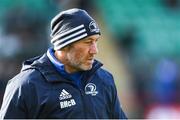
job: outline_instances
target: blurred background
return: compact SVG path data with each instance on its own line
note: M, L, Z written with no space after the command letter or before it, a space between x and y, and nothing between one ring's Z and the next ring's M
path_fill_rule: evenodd
M84 9L88 11L90 15L94 17L98 24L102 32L102 36L98 43L99 51L97 58L104 63L104 68L109 70L113 74L117 86L118 92L122 107L129 119L130 118L180 118L180 60L180 0L0 0L0 107L7 82L20 71L22 62L27 59L45 53L47 49L51 46L50 41L50 21L60 11L75 7Z

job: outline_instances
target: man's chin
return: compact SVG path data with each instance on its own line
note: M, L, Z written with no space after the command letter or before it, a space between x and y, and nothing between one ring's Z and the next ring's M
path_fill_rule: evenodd
M80 68L84 71L91 70L92 68L92 64L90 65L84 65Z

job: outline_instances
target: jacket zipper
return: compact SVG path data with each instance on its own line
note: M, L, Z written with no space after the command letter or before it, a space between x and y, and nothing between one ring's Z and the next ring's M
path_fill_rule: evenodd
M96 65L95 69L93 71L92 70L90 74L92 75L90 76L87 78L88 77L83 77L82 80L83 81L85 82L83 83L82 84L82 88L81 88L78 87L80 91L81 95L81 100L82 100L84 115L86 119L87 117L87 113L86 109L85 105L86 107L84 96L85 98L85 91L86 90L82 89L83 88L87 85L88 82L89 84L91 77L92 77L94 72L97 72L95 71L103 65L102 64ZM85 74L85 76L86 76L86 75Z

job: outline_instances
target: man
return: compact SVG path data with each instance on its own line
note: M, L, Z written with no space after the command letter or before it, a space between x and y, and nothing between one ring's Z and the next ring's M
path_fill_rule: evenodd
M52 19L51 24L52 33L51 34L52 37L51 42L54 47L49 49L46 54L26 61L24 63L21 72L11 80L8 83L4 97L0 113L0 118L69 118L79 119L92 118L96 119L105 118L121 118L125 119L126 117L120 105L118 98L116 89L112 75L108 72L101 68L102 64L96 60L94 60L95 55L98 53L97 42L100 36L100 31L95 21L90 17L86 11L74 8L74 9L67 10L60 13Z

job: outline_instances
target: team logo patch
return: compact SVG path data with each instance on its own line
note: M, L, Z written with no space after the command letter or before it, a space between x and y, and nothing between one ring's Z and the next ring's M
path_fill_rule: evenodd
M85 87L85 94L89 95L90 93L93 97L94 96L99 93L98 92L97 90L96 92L96 85L92 83L88 83Z
M89 28L91 32L96 32L97 34L100 30L97 25L94 21L90 22L89 27Z
M74 99L72 99L72 95L69 93L64 89L63 89L60 94L59 97L60 103L60 107L61 109L64 108L70 107L76 105L76 103ZM68 99L68 100L67 101L67 99ZM62 102L62 100L63 100L63 101Z

